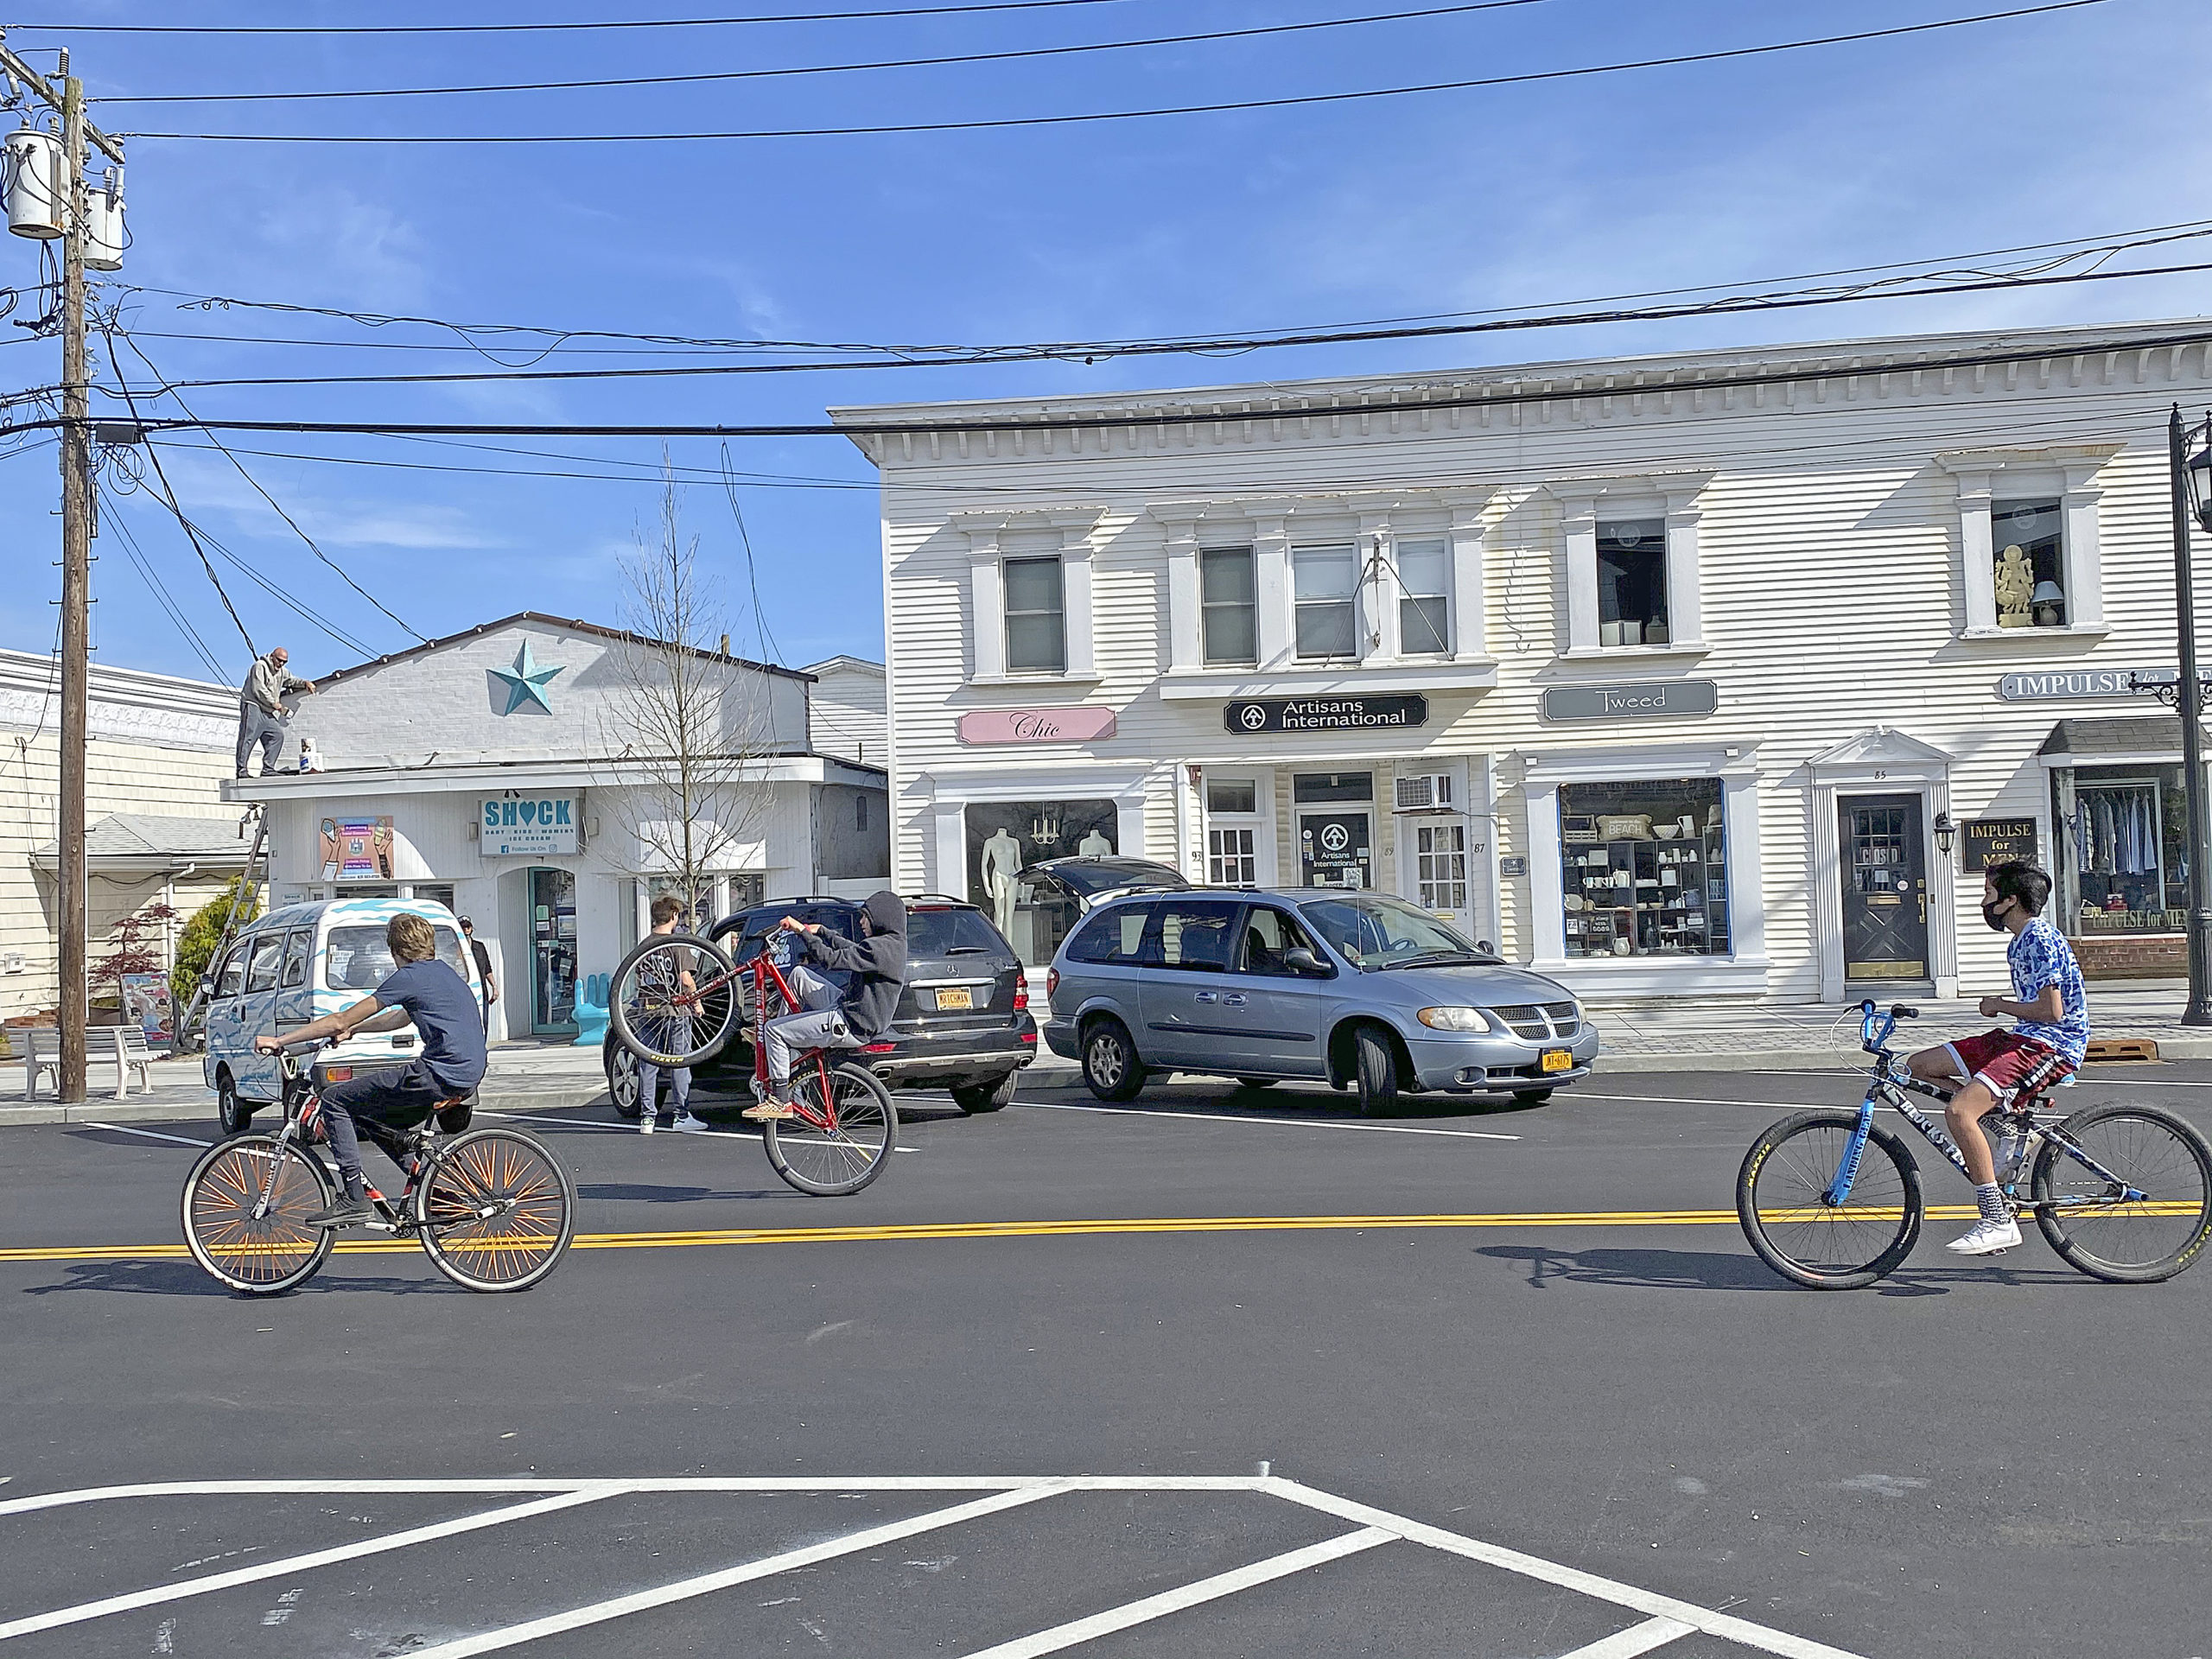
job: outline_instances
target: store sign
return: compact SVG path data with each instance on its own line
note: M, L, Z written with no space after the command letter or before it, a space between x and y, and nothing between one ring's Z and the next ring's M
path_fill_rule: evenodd
M1716 683L1701 680L1681 680L1658 683L1553 687L1542 692L1541 716L1551 721L1601 720L1663 716L1700 716L1713 714L1719 703Z
M1425 725L1428 718L1427 699L1420 696L1376 696L1243 700L1224 705L1224 726L1229 732L1245 734L1406 728Z
M2055 671L2004 674L1998 683L1997 695L2003 701L2071 700L2126 697L2139 695L2132 689L2131 681L2145 687L2177 684L2179 676L2175 670L2146 670Z
M1111 709L1077 707L1073 708L973 710L961 715L957 728L959 741L969 745L1027 745L1093 741L1112 737L1116 732L1116 718Z
M1994 865L2014 861L2035 863L2040 848L2037 823L2032 817L1974 821L1961 826L1962 842L1961 868L1969 873L1980 873Z
M362 880L391 880L395 875L394 851L396 837L391 817L348 820L326 817L321 821L319 840L320 878L325 881Z
M524 798L505 797L480 799L480 840L482 854L492 856L573 855L578 852L577 802L574 796Z

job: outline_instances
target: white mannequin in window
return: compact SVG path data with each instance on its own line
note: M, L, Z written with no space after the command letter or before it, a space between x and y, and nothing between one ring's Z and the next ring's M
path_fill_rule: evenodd
M1093 828L1081 840L1077 849L1079 855L1086 857L1101 857L1112 855L1114 849L1111 843L1098 829Z
M989 899L999 931L1010 937L1014 925L1017 876L1023 862L1019 840L1002 826L986 841L982 850L979 873L983 887Z

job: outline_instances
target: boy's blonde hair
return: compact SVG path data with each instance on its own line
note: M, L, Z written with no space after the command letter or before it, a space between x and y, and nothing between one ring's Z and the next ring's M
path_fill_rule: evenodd
M392 918L387 926L387 943L397 963L431 960L435 953L435 935L430 923L424 917L411 913L402 913Z

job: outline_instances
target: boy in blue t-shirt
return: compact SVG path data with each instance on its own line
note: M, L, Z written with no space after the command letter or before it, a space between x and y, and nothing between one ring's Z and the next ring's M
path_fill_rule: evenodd
M1975 1226L1946 1247L1959 1255L1986 1255L2018 1245L2022 1235L1998 1183L1992 1152L1980 1126L1985 1115L2056 1086L2082 1064L2090 1032L2082 976L2067 941L2042 914L2052 886L2047 874L2032 865L2017 861L1992 866L1986 874L1981 913L1991 929L2014 934L2006 951L2014 997L1984 996L1979 1008L1984 1018L2010 1017L2017 1022L2011 1032L1996 1030L1917 1052L1907 1062L1913 1074L1925 1081L1960 1083L1946 1109L1947 1124L1975 1186L1980 1218Z

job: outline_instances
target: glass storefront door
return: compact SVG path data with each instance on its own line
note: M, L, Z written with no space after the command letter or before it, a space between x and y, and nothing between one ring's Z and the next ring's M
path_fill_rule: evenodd
M1839 801L1845 976L1850 981L1918 981L1929 978L1926 868L1921 833L1923 802L1918 795L1844 798Z
M1298 817L1302 887L1366 887L1372 886L1371 816L1366 810L1336 809L1323 810L1300 810Z
M535 868L529 874L532 982L531 991L531 1033L539 1035L574 1034L577 1028L575 1017L577 954L577 925L575 874L565 869Z

